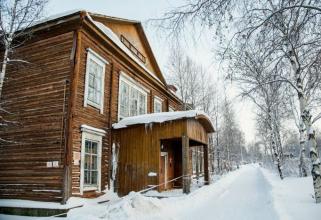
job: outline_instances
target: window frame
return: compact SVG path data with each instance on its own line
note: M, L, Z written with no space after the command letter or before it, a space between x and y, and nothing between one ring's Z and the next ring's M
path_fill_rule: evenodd
M148 98L149 90L148 90L144 87L131 78L127 75L121 71L119 77L118 97L118 121L121 119L128 117L131 117L130 113L131 109L130 110L131 95L132 93L131 92L132 88L136 89L136 90L144 95L145 99L145 110L144 114L147 114L148 112ZM121 108L121 84L122 82L128 85L129 90L128 95L128 109L129 114L130 115L126 116L121 115L120 106ZM139 103L137 103L137 111L139 112ZM142 114L138 113L137 115L141 115Z
M159 98L161 97L155 96L154 95L153 110L154 113L159 113L163 112L163 99ZM161 104L160 105L160 112L156 112L155 109L155 105L156 107L155 103Z
M105 75L106 65L110 63L98 54L96 52L89 48L87 48L87 56L86 65L85 80L84 99L84 107L86 107L89 105L98 109L99 109L101 114L103 114L104 102L104 94L105 88L104 90L105 79ZM89 85L89 70L90 60L92 60L102 67L102 72L100 77L101 79L100 86L101 90L100 103L98 104L88 99Z
M95 190L97 192L101 192L101 177L102 169L101 171L102 153L102 143L103 145L102 139L104 135L105 137L106 131L99 129L86 125L82 125L81 128L82 133L81 152L80 183L80 193L82 196L84 192L89 191ZM84 183L84 174L85 150L85 146L86 140L97 142L97 172L98 170L97 177L97 187L91 186L86 186Z

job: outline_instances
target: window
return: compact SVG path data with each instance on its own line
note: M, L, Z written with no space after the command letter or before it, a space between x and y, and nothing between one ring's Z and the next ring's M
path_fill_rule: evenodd
M174 112L176 110L171 106L169 106L169 112Z
M162 99L159 98L155 96L154 99L154 113L157 113L162 112Z
M104 130L91 127L86 125L81 125L82 135L81 158L81 173L80 192L82 195L84 191L95 190L99 192L101 191L101 165L102 143L102 138L106 133Z
M146 63L146 58L132 43L122 35L120 37L121 41L132 53L144 63Z
M121 75L119 85L119 120L126 117L139 115L148 113L147 112L147 92L132 82Z
M88 52L87 57L86 72L85 87L84 104L85 108L88 105L95 107L99 109L102 114L103 112L104 89L105 68L105 64L109 63L93 51L91 49L87 49Z
M90 186L94 187L98 187L98 146L99 142L90 140L85 140L85 149L84 168L84 186L86 187Z

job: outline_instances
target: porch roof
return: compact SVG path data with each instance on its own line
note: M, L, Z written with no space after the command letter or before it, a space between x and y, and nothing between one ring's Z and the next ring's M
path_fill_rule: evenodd
M158 123L163 123L165 122L178 120L182 119L193 118L199 121L205 129L207 133L212 133L215 131L213 126L209 118L204 112L195 110L192 110L188 111L184 111L168 112L154 113L141 115L130 117L125 118L120 121L117 123L113 124L113 129L119 129L126 128L133 125L145 124Z

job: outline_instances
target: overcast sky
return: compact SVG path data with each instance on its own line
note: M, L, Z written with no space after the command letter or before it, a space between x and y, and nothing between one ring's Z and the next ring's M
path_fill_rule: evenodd
M121 17L129 19L139 20L143 22L151 18L156 18L161 16L166 11L183 3L183 0L177 0L173 1L165 0L51 0L48 5L46 15L50 16L51 15L77 9L83 9L88 11L95 12L112 16ZM185 48L188 53L197 63L201 64L209 71L213 74L213 79L222 82L218 84L223 85L221 78L222 73L218 73L218 67L217 60L215 60L215 45L213 45L212 36L209 30L207 30L197 34L197 40L182 40L183 48ZM248 102L236 97L238 92L235 87L225 83L226 91L229 98L233 100L234 104L234 108L236 112L237 120L245 134L246 142L254 141L254 128L255 124L252 104ZM152 49L162 70L164 70L167 62L167 57L169 53L169 43L161 32L155 31L154 27L149 25L145 30L150 42Z

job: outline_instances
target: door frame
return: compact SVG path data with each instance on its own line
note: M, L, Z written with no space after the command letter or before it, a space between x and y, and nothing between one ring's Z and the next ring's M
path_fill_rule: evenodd
M164 166L165 166L164 173L164 183L165 181L164 187L165 191L167 189L168 173L168 169L167 171L168 165L168 152L161 152L161 157L164 157L165 161Z

